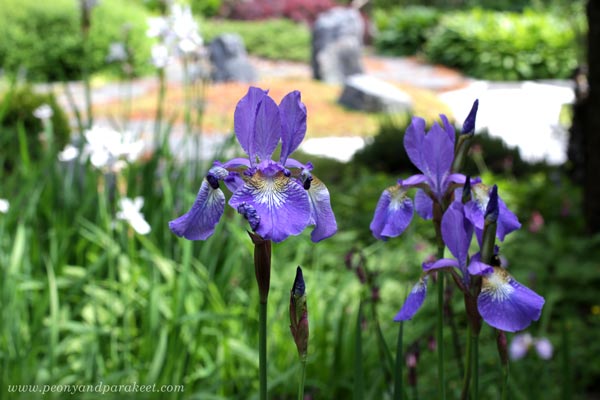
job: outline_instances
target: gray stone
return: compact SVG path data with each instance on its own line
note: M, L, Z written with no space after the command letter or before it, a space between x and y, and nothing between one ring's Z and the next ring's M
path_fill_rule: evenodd
M411 110L412 106L412 100L408 94L389 83L378 78L368 75L360 74L351 76L346 80L343 91L338 101L341 104L349 108L370 112L384 112L388 113L405 112Z
M216 82L231 81L236 81L250 83L256 81L257 75L255 68L249 62L244 44L242 39L238 34L228 33L217 37L209 44L209 55L212 66L211 79Z
M361 58L362 56L362 46L364 30L364 25L361 15L357 10L337 7L319 15L312 29L312 47L311 62L314 78L330 83L343 83L346 77L364 72Z

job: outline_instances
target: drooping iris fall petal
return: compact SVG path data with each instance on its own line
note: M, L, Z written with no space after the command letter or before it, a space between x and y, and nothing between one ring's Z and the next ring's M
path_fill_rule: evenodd
M406 191L401 185L395 185L384 190L377 204L373 220L369 226L373 234L377 239L386 240L391 237L399 236L405 230L412 220L413 212L413 207L412 200L407 196Z

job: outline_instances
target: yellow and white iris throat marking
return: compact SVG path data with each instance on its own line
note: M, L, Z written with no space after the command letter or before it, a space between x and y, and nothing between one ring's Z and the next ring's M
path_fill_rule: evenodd
M507 300L515 289L510 283L511 278L508 272L506 272L502 267L494 267L494 272L482 278L482 292L490 295L493 301L502 302Z
M397 210L404 207L404 201L406 197L406 190L400 185L396 185L388 188L387 190L390 195L390 200L389 209L393 211Z
M266 176L259 171L252 176L248 183L252 188L253 195L257 203L265 204L270 208L279 208L284 204L287 199L287 195L285 192L289 185L289 178L280 172L273 176Z

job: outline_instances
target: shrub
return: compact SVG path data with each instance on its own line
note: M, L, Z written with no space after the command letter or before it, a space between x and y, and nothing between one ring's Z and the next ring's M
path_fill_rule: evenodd
M390 11L385 11L381 9L375 10L374 17L374 21L378 32L375 38L375 45L380 52L396 55L412 55L418 52L426 41L426 35L427 31L436 25L440 17L440 12L433 8L413 6L405 8L396 8Z
M424 49L424 53L429 61L455 67L476 78L495 80L515 80L561 78L568 77L577 64L576 53L576 40L573 27L565 20L549 14L538 14L528 11L522 14L476 10L466 12L458 12L445 15L440 21L437 27L432 30Z
M6 99L0 105L0 157L4 170L9 171L20 161L21 153L21 146L19 136L20 128L24 132L27 143L27 148L29 156L32 161L39 160L42 156L44 147L41 140L43 129L42 122L33 115L34 110L44 104L48 104L53 110L52 122L54 138L56 148L61 149L69 142L70 136L69 120L56 101L55 97L51 94L35 94L29 86L23 86L1 94L1 98Z
M0 12L0 35L3 39L0 43L0 64L9 73L14 74L23 68L27 71L27 77L32 80L41 81L67 80L78 79L81 75L81 64L83 57L82 39L80 32L80 13L77 1L69 0L57 0L50 2L31 0L4 0ZM123 26L129 27L129 44L135 51L133 63L134 73L142 73L149 57L150 44L145 38L146 24L146 13L141 6L117 0L104 0L93 10L92 25L90 32L90 54L87 60L91 72L115 68L107 65L106 61L109 45L113 42L123 40Z
M201 26L202 35L207 42L220 34L232 32L239 34L244 40L247 51L251 54L271 59L277 59L306 62L310 59L310 33L308 27L283 19L275 19L264 21L241 21L213 20L205 21Z

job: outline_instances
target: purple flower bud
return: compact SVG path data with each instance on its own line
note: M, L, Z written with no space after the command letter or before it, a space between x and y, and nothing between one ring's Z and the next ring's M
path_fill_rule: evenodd
M489 196L489 200L486 209L484 218L486 222L494 223L498 220L499 212L498 194L498 190L496 185L494 185L491 190Z
M298 266L297 268L296 275L292 289L293 294L296 296L304 296L305 292L305 284L301 268Z
M467 175L466 178L463 188L462 193L462 203L465 204L470 201L471 201L472 197L471 192L471 177Z
M296 275L290 294L289 314L290 318L290 329L300 357L306 357L308 344L309 332L309 328L307 314L307 307L305 289L305 284L301 268L298 265Z
M473 105L468 115L463 124L462 133L463 134L473 134L475 130L476 115L478 110L478 98L473 104Z

